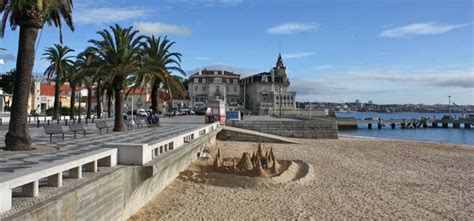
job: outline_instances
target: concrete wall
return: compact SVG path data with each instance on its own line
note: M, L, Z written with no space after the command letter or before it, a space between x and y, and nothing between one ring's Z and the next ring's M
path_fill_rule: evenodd
M156 158L144 166L123 166L116 169L105 175L90 181L68 192L62 194L48 201L42 203L32 208L29 208L11 217L8 217L4 220L126 220L160 192L178 176L180 172L187 168L191 162L197 158L197 153L201 151L204 147L209 147L215 144L216 136L220 129L211 132L207 135L201 137L175 150L166 153Z
M266 121L232 121L228 123L228 125L240 128L252 130L287 137L303 138L322 139L338 139L338 131L336 122L337 121L331 118L326 119L297 120L293 121L280 121L276 120ZM243 140L247 138L252 139L246 135L238 135L242 137L233 138L229 137L230 139ZM236 132L234 136L237 136Z

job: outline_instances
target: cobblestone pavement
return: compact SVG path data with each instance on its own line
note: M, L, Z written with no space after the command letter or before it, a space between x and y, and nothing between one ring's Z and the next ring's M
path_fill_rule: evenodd
M65 134L64 141L61 139L61 135L53 135L53 139L51 143L49 141L49 135L45 134L43 128L30 127L30 135L34 146L53 146L59 148L59 151L40 153L18 153L6 152L0 153L0 179L4 176L17 172L36 168L40 166L45 166L49 163L87 153L91 151L101 149L104 143L155 143L195 129L203 125L203 117L194 116L196 117L177 117L169 119L162 119L159 128L134 128L133 130L125 132L111 132L107 133L103 130L102 135L99 135L99 130L95 128L95 125L88 125L88 131L86 137L79 133L77 135L77 139L74 139L73 134ZM4 143L4 140L7 129L3 127L0 131L0 145Z

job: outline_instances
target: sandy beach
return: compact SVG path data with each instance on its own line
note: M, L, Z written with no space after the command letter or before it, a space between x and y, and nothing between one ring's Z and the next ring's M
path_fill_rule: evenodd
M311 219L357 219L364 218L387 219L451 219L474 220L474 150L464 146L354 138L343 138L338 140L297 140L303 143L299 145L285 144L263 144L267 148L272 147L277 158L289 160L301 160L311 166L311 171L298 181L283 183L276 183L268 179L219 174L204 174L194 179L190 179L184 173L153 200L133 216L129 220L177 219L181 220L194 219ZM257 143L217 141L225 157L240 157L243 151L251 152L256 149Z

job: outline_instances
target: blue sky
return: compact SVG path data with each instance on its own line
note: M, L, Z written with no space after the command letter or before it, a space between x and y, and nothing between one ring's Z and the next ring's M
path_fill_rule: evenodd
M366 101L371 100L377 103L447 103L449 94L457 104L474 104L474 25L472 1L398 0L383 1L351 0L318 1L314 0L140 0L84 0L75 2L74 16L76 27L76 32L65 31L64 43L78 51L88 46L87 39L97 38L97 31L116 23L126 26L133 25L144 34L167 35L177 43L174 49L184 54L182 66L186 71L204 67L230 68L245 75L268 70L273 66L280 50L288 68L292 89L297 91L298 100L345 102L357 100ZM0 46L9 50L0 54L5 61L0 67L0 73L14 68L18 38L18 31L13 32L8 30L5 37L0 40ZM55 28L44 28L39 44L34 72L42 73L47 65L41 58L44 48L58 42L58 33Z

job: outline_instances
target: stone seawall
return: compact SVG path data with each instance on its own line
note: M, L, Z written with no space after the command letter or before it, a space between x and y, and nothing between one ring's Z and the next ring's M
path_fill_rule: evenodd
M191 162L197 158L197 154L204 148L214 145L216 140L216 136L220 128L194 140L175 150L166 153L154 159L144 166L120 166L116 169L102 176L92 180L78 187L57 196L50 200L46 201L4 220L125 220L142 207L160 192L178 176L180 172L187 168Z
M280 121L277 119L269 121L231 121L226 124L230 126L262 132L287 137L301 138L320 139L338 139L338 133L337 124L334 119L327 119L295 120L287 121ZM247 135L235 133L227 131L222 131L223 135L218 135L233 140L248 140L255 141L257 138Z

